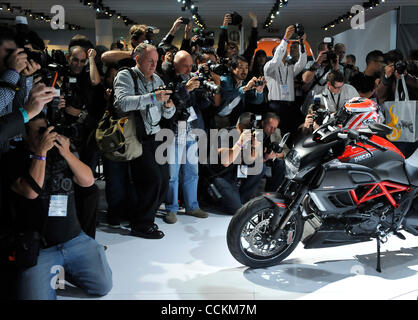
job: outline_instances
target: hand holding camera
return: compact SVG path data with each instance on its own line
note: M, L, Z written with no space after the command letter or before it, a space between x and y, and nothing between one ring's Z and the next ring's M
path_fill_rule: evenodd
M188 92L190 92L200 87L200 82L198 76L196 76L188 80L188 82L186 84L186 88Z
M29 97L27 101L24 106L24 109L27 111L29 119L31 119L41 112L45 105L51 101L55 95L54 88L50 87L46 87L44 83L40 83L35 85L30 92Z
M154 92L156 97L157 101L162 102L166 102L170 100L170 96L172 92L172 90L158 90Z
M51 126L45 130L45 132L40 131L40 134L42 134L39 144L36 149L36 155L44 157L46 157L48 151L52 149L55 145L58 134L57 132L53 131L55 127Z
M23 48L19 48L15 50L14 50L9 56L6 61L6 64L9 68L14 69L19 73L23 71L27 66L27 54L25 53Z
M31 76L32 75L37 71L41 69L41 67L38 63L31 59L30 61L27 61L27 66L23 71L22 73L27 77Z

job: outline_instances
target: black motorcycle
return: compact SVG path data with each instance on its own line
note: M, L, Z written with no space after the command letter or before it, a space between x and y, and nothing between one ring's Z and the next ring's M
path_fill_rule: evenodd
M267 193L251 200L235 213L229 225L227 233L227 242L229 250L237 261L252 268L266 267L278 264L291 254L301 240L305 249L332 247L369 241L377 238L377 271L381 272L380 263L380 243L384 243L391 234L406 239L400 231L404 230L416 236L418 235L418 150L408 159L391 143L383 137L391 133L392 129L382 124L371 124L368 129L356 130L342 128L337 116L321 126L310 135L300 140L285 158L286 168L286 179L276 193Z

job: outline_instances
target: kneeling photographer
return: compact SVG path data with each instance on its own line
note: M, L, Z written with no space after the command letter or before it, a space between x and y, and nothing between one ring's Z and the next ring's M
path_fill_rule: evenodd
M192 55L185 51L179 51L175 56L171 70L168 78L170 81L166 87L174 92L171 97L176 107L176 112L173 118L169 120L170 123L168 127L173 130L175 137L168 150L170 180L166 203L167 214L164 218L165 223L175 223L177 219L176 215L179 209L178 200L179 181L181 181L186 211L186 214L200 218L206 218L208 215L205 211L201 210L197 199L198 175L198 170L197 137L192 133L192 129L200 129L204 130L204 122L202 110L212 105L211 94L219 91L219 87L210 82L209 75L200 67L201 73L197 76L190 73L193 63ZM182 177L178 176L181 171Z
M258 127L258 122L261 117L249 112L244 112L239 118L235 127L231 127L226 130L220 130L217 143L213 141L211 143L211 148L217 148L216 153L218 157L216 164L209 162L208 171L210 176L206 179L209 186L207 190L211 198L211 202L215 202L215 208L227 214L233 214L255 195L264 175L263 156L263 152L261 142L258 133L261 133Z
M16 231L18 235L15 259L18 269L17 289L18 299L55 299L57 286L53 281L56 274L50 271L58 265L60 275L84 290L89 294L102 296L107 294L112 287L112 273L106 259L104 247L83 232L81 220L83 212L76 200L77 189L84 191L94 188L94 177L89 167L80 161L70 149L70 143L68 138L57 133L51 125L49 128L44 114L40 113L26 125L27 134L5 158L8 170L6 179L10 189L10 199L14 205Z

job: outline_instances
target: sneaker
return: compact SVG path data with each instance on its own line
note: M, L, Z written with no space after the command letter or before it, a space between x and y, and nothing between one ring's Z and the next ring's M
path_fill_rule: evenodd
M185 214L188 215L193 216L199 218L206 218L208 217L208 213L199 208L195 209L197 210L191 211L186 211Z
M169 212L163 217L163 221L169 224L173 224L177 222L177 217L175 212Z
M131 228L131 235L133 236L145 238L150 239L160 239L164 237L166 235L160 230L159 230L157 225L156 224L152 224L154 225L144 230L137 229L135 228Z

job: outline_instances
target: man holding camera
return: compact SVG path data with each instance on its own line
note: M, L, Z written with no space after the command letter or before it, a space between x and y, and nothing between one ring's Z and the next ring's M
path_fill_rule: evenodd
M279 144L282 140L281 130L278 127L280 123L280 118L274 113L268 112L262 121L262 126L264 135L263 144L263 151L266 176L267 176L265 188L265 191L271 192L275 192L284 180L285 172L285 168L284 159L290 149L285 144L283 148L280 148Z
M217 144L218 164L210 164L210 170L211 176L209 180L218 197L217 207L223 212L230 214L234 214L244 204L249 201L256 192L264 175L263 156L263 152L261 143L258 138L255 122L255 115L249 112L244 112L239 118L235 127L231 127L226 130L221 130L219 135ZM222 136L225 132L226 136ZM210 145L215 146L215 144Z
M302 80L304 84L304 90L307 94L301 110L305 113L310 105L312 104L314 96L320 93L325 89L326 83L326 78L328 74L331 70L339 70L343 73L342 67L339 63L339 59L333 50L332 39L325 39L329 42L321 42L318 48L319 54L315 61L311 61L306 65L304 73L302 75Z
M107 294L112 287L112 273L106 259L103 247L83 232L79 218L80 213L76 201L76 188L87 189L94 185L94 178L91 169L79 160L71 151L69 139L53 131L54 127L47 127L46 116L42 113L27 123L27 134L22 142L17 145L15 150L9 153L5 159L8 167L7 180L11 189L10 198L14 205L18 235L16 253L16 260L18 276L17 291L18 299L56 299L56 295L55 266L59 267L61 276L83 289L89 294L102 296Z
M170 98L171 90L159 90L164 84L160 77L155 74L158 60L157 50L152 44L141 43L135 50L137 64L132 70L136 76L135 80L128 70L123 70L118 73L114 81L115 98L114 107L119 113L135 112L138 139L142 144L143 154L131 162L132 175L138 197L138 201L131 219L131 235L151 239L160 239L165 235L154 222L156 213L167 194L169 177L168 164L158 164L155 158L155 154L160 142L155 140L155 134L161 130L160 122L162 118L169 119L174 116L176 109ZM135 91L134 80L138 85L138 95Z
M233 56L229 63L231 74L221 75L221 99L217 101L220 106L216 120L217 124L217 128L225 128L236 122L242 113L246 111L246 103L247 101L253 104L261 104L264 100L264 93L265 81L263 76L258 78L254 77L249 81L245 83L248 73L248 62L244 56Z
M224 58L229 59L239 54L238 44L236 42L228 40L228 27L231 25L240 26L242 23L243 18L238 13L234 12L225 14L223 23L221 27L221 31L219 37L217 52L218 56ZM246 58L247 61L251 61L252 58L257 47L258 33L258 23L257 16L253 12L249 12L248 14L251 20L251 33L248 45L242 56Z
M32 59L28 60L28 56L25 50L31 51L29 43L25 46L29 48L17 48L15 38L17 35L14 29L6 26L7 27L0 27L0 116L16 110L23 105L28 96L33 84L33 79L32 75L42 67Z
M13 262L9 262L9 257L14 249L9 240L13 240L14 231L12 226L13 220L10 210L12 205L7 201L9 200L8 193L9 187L6 183L6 179L2 179L9 168L2 164L0 172L0 215L1 219L0 232L1 241L0 250L0 269L2 270L0 282L3 284L0 291L0 300L15 299L14 287L16 279L16 270ZM2 154L8 151L9 147L9 140L15 137L25 134L25 128L24 124L41 112L45 105L53 99L54 95L53 88L47 87L43 84L38 84L33 87L28 98L27 102L16 111L0 117L0 159Z
M286 132L290 131L291 127L290 123L294 122L295 115L293 109L294 109L292 104L295 100L294 79L303 69L307 62L307 56L304 45L304 41L306 40L306 35L303 31L298 34L300 40L299 51L299 58L295 65L287 63L285 59L289 40L295 32L295 26L293 25L287 27L284 37L277 48L275 48L273 58L264 65L264 72L269 92L268 97L270 109L276 112L282 120L286 122L285 130Z
M177 219L176 215L179 209L178 200L179 181L183 182L181 186L183 191L186 214L192 216L200 218L205 218L209 215L200 208L197 199L198 177L198 169L197 138L192 132L193 129L204 129L204 122L202 110L210 106L212 102L205 87L200 83L208 80L203 73L198 76L193 76L190 74L193 63L192 55L185 51L180 51L174 56L172 75L168 80L173 87L174 92L172 96L173 101L176 107L176 115L170 120L171 124L169 127L175 132L174 140L169 146L168 152L170 177L169 186L166 202L167 215L163 218L166 223L175 223ZM199 78L203 76L205 80Z

